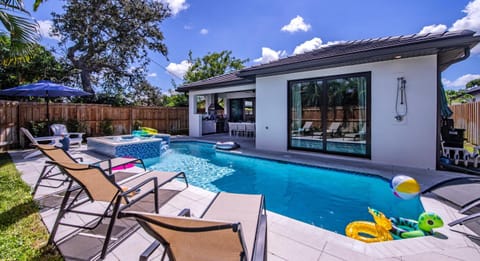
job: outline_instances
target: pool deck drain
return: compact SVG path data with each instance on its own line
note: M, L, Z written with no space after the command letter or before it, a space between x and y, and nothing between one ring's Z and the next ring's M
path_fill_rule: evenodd
M268 212L268 260L397 260L480 260L480 247L471 240L467 235L476 235L463 225L450 228L446 225L442 228L436 229L436 234L432 236L369 244L358 241L272 212ZM428 186L448 178L452 174L440 172L408 169L385 166L374 168L360 164L361 168L355 163L348 165L336 162L329 166L335 168L358 170L388 178L398 174L405 174L420 179L421 186ZM214 193L196 187L191 186L177 195L160 209L160 213L176 215L183 208L190 208L194 214L200 215L214 196ZM106 260L136 260L142 251L154 240L141 229L139 229L108 254ZM11 152L12 157L25 182L32 186L36 181L46 159L42 157L28 160L24 160L21 152ZM462 216L457 210L437 199L432 195L428 194L421 197L422 204L426 210L439 214L443 219L445 224ZM270 158L284 157L282 155L290 156L289 160L300 161L303 157L303 164L313 165L310 161L320 162L314 160L308 155L284 153L280 154L268 153L246 148L241 152L248 155ZM50 231L58 210L54 207L40 212L44 222ZM85 162L93 162L102 157L83 150L76 150L71 152L76 156L83 156ZM40 188L36 196L37 199L56 192L52 189ZM161 251L157 251L151 260L160 260ZM179 188L182 184L175 182L168 185L172 188ZM59 235L71 233L70 229L59 230ZM81 255L75 258L84 259ZM72 215L71 219L79 218ZM431 180L431 174L435 180Z

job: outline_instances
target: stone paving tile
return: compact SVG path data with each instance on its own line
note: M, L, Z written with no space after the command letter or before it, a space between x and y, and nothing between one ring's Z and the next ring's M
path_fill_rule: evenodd
M347 248L343 245L339 244L335 242L330 241L326 243L324 248L322 254L328 254L332 256L346 260L370 260L374 258L368 256L367 255L362 253L364 251L356 251L352 248Z
M317 260L320 256L321 250L311 248L295 240L276 233L270 230L268 233L268 252L274 255L282 258L286 260Z
M268 211L268 260L409 260L480 260L480 247L467 238L463 233L473 233L461 225L453 228L445 227L437 230L437 237L428 237L372 244L368 244L285 217ZM160 208L160 213L175 215L182 209L188 207L197 215L201 214L215 194L196 187L190 186ZM153 239L141 229L127 239L107 256L107 260L126 260L137 259L139 254ZM361 161L354 162L349 166L344 165L343 161L337 162L326 161L325 165L363 171L380 175L386 178L402 173L411 175L410 170L399 169L393 166L380 166L372 170ZM12 153L18 169L23 173L22 177L30 185L34 184L43 166L45 159L41 157L25 161L19 153ZM422 197L422 202L426 210L439 213L446 223L461 216L455 209L431 197ZM429 179L440 181L445 178L445 173L422 171L413 171L413 175L419 175L422 183L429 184L436 181L425 181ZM286 160L302 158L301 153L273 153L254 150L256 154L278 159L282 158ZM57 209L47 209L41 213L46 225L50 229L56 216ZM86 161L94 162L98 159L91 153L85 154L82 150L72 151L77 155L83 155ZM319 161L317 157L305 156L307 164L315 164ZM55 191L41 188L35 198ZM175 189L181 186L181 182L174 182L168 185ZM160 251L156 251L153 260L157 260L160 256ZM72 232L60 229L59 235Z

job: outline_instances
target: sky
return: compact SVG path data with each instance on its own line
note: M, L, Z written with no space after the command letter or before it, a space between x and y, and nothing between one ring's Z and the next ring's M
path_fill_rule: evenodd
M172 15L161 24L168 50L168 59L160 54L151 54L152 62L147 71L149 82L158 87L165 93L172 88L172 80L181 85L183 76L188 67L188 54L191 49L193 57L202 57L209 53L230 50L235 58L248 59L246 67L272 61L344 41L359 40L382 37L469 29L480 34L480 0L362 0L297 0L293 1L255 0L230 1L225 0L158 0L168 5ZM458 90L464 88L467 82L480 77L480 44L472 52L469 58L451 66L442 73L442 81L446 89ZM48 32L51 25L51 12L61 13L64 1L46 0L32 15L39 24L42 35L41 44L48 48L57 46L58 38L50 36ZM25 6L32 10L33 0L25 0Z

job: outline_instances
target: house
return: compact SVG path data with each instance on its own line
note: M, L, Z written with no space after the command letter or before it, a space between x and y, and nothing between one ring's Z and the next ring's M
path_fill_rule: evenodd
M464 30L434 34L416 34L345 42L268 63L250 67L234 72L181 86L176 91L189 92L189 136L201 136L209 133L227 131L225 121L242 122L255 121L255 146L259 149L275 151L300 151L310 153L332 154L336 157L352 157L371 162L428 169L436 169L439 158L439 136L441 96L441 73L451 65L467 58L471 49L480 42L480 36L475 36L473 31ZM309 131L300 131L307 121L312 123Z
M473 101L476 102L480 101L480 86L475 86L471 88L466 90L465 93L469 94L473 96L474 96Z

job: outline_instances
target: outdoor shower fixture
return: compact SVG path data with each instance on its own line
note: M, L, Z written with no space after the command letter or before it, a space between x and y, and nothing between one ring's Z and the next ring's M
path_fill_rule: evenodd
M399 122L403 120L403 119L407 114L408 110L407 106L406 89L406 81L404 77L398 77L397 80L397 87L396 100L395 109L396 115L394 119Z

